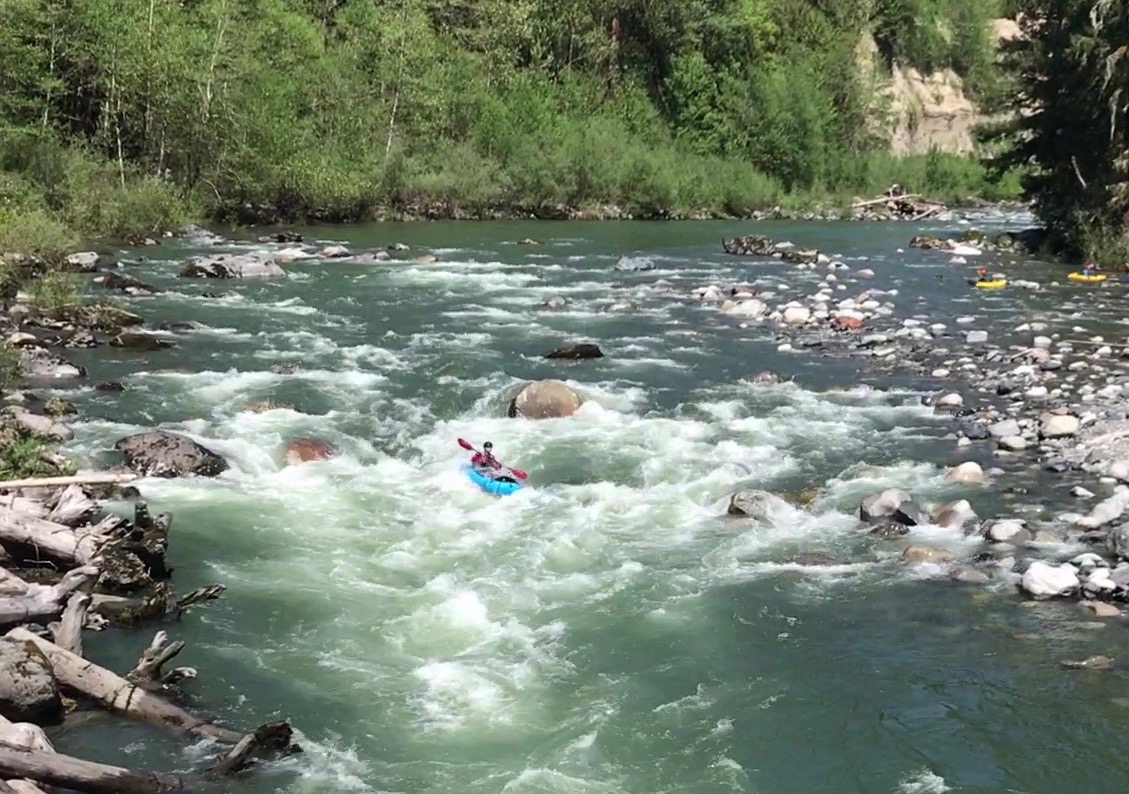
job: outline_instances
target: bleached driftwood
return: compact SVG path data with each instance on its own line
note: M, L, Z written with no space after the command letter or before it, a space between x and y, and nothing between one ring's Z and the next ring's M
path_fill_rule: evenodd
M85 566L68 571L59 582L50 586L24 582L7 571L0 583L5 586L6 593L0 596L0 626L8 627L31 621L41 621L59 616L64 610L64 606L70 594L98 575L98 569L93 566ZM24 593L15 593L11 592L15 582L21 582L24 587Z
M98 504L87 491L77 485L70 485L55 495L46 505L49 511L44 518L50 521L72 527L78 526L84 523L98 512L99 508Z
M153 724L180 730L228 744L237 744L243 735L201 720L162 698L131 683L124 678L22 628L17 628L8 632L7 636L17 640L34 642L51 662L57 681L65 688L83 695L112 711Z
M56 644L78 656L82 656L82 631L86 623L87 612L91 601L91 595L84 593L77 593L70 596L59 623L52 623L49 627L52 633Z
M178 619L186 609L200 603L218 598L226 589L223 584L212 584L192 591L178 598L173 595L165 583L159 583L149 596L144 598L97 594L92 597L91 611L105 617L127 625L160 620L172 616Z
M8 508L0 508L0 543L9 544L31 549L45 557L70 565L86 565L95 560L105 544L113 539L112 531L121 526L122 518L115 516L109 516L97 525L74 529L70 527Z
M0 746L44 753L55 753L54 749L41 727L30 723L12 723L0 715ZM45 794L44 790L28 779L14 779L4 780L0 779L0 783L4 786L0 791L16 794Z
M48 785L94 794L154 794L182 789L183 784L180 778L151 772L141 773L118 767L96 763L57 753L51 753L0 746L0 778L8 778L10 788L21 778Z
M157 691L168 686L173 686L185 679L195 678L198 672L192 667L178 667L166 673L162 671L162 666L177 656L185 646L184 641L168 642L168 635L163 631L158 631L149 645L143 652L138 661L126 677L134 684L151 691Z
M69 476L30 478L15 480L0 481L0 490L7 490L78 485L113 485L131 482L137 479L137 475L124 473L119 474L102 472L89 473Z

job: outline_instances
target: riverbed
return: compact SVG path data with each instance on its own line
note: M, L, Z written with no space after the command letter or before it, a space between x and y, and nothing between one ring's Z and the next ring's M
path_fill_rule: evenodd
M402 243L439 261L365 265L321 259L288 263L285 282L203 282L175 278L183 258L202 251L177 242L117 253L125 271L168 292L124 303L150 320L199 322L195 331L166 335L176 347L147 354L106 348L68 353L95 381L122 381L124 394L57 388L82 411L69 452L84 464L115 464L114 440L154 426L186 432L228 460L232 469L213 480L146 480L140 487L153 509L175 514L169 558L178 591L219 580L227 595L169 628L201 675L189 688L217 714L246 727L275 718L291 719L307 752L230 786L244 792L619 792L1054 793L1108 785L1124 767L1114 741L1129 712L1122 672L1064 671L1058 660L1114 651L1125 641L1121 624L1087 620L1073 603L1024 601L1012 587L960 587L938 566L903 563L900 543L875 542L855 521L859 499L894 485L932 503L966 497L985 518L1033 501L1051 511L1071 498L1033 470L1013 466L1003 484L1045 488L1034 498L1017 488L953 485L941 467L969 459L991 465L991 448L956 448L951 418L922 403L946 383L824 351L782 351L774 328L743 324L690 297L695 286L746 283L777 292L811 294L823 273L722 254L721 238L753 232L819 249L847 264L839 283L889 291L901 314L951 323L962 314L1005 344L1034 313L1077 323L1092 303L1093 291L971 291L971 266L905 246L915 233L953 233L955 225L761 222L605 223L405 223L300 229L307 239L362 249ZM97 726L59 736L57 749L133 767L165 766L171 749L190 769L206 751L100 715ZM505 418L507 394L522 381L549 377L565 380L587 400L574 417L538 422ZM458 438L493 442L499 459L528 471L530 487L502 500L479 492L460 474ZM744 487L786 493L818 488L817 500L770 528L725 517L728 497ZM102 633L85 641L90 658L126 670L150 635ZM279 450L295 435L321 438L340 453L328 461L285 467ZM605 358L578 362L544 360L545 351L579 340L599 343ZM1011 273L1043 283L1063 276L1059 264L1008 261ZM991 213L977 227L1022 229L1031 219ZM623 254L650 257L656 269L625 273L614 266ZM794 555L819 551L838 560L830 566L790 562ZM267 399L296 407L255 414L243 408ZM756 386L743 379L765 370L786 382ZM875 274L860 286L850 274L865 267ZM262 250L249 236L231 250Z

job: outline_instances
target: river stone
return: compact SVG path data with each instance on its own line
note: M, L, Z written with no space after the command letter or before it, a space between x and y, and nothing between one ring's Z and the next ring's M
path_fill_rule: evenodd
M919 545L913 545L904 550L902 556L903 560L910 563L942 563L951 561L954 556L951 551L938 547Z
M974 462L968 461L960 464L948 470L944 476L947 481L965 484L979 484L984 482L985 476L984 472L980 465Z
M1027 447L1027 442L1020 434L999 439L998 446L1002 449L1014 452L1025 450Z
M936 402L936 407L940 409L948 409L953 410L961 408L964 401L962 396L958 393L949 393L939 398Z
M262 254L221 254L215 255L192 257L178 275L185 278L234 279L265 279L286 278L286 272L276 263L275 259Z
M64 379L85 377L85 370L42 348L28 348L20 350L24 371L29 377L39 379Z
M637 272L653 270L655 266L654 262L650 258L644 257L623 256L616 262L615 269L622 271Z
M95 252L88 251L72 253L65 258L66 269L71 272L90 273L97 271L100 261L100 256Z
M873 522L883 519L890 519L907 526L914 526L924 523L923 515L908 493L899 489L888 489L880 493L870 496L861 502L859 508L859 518L866 522Z
M598 345L590 343L579 343L556 349L545 354L543 358L550 359L566 359L575 360L599 358L604 356Z
M1097 601L1088 600L1079 602L1080 607L1090 611L1095 617L1106 618L1116 618L1121 616L1121 610L1113 604Z
M778 513L786 504L784 500L766 491L754 490L743 490L732 495L727 510L728 515L750 518L763 523L773 523L774 513Z
M47 416L36 414L17 406L13 406L5 409L17 427L23 432L29 435L56 441L68 441L74 439L74 432L67 426L58 422Z
M1075 524L1086 529L1096 529L1101 526L1111 523L1120 518L1129 505L1129 487L1122 485L1118 485L1111 496L1095 505L1089 514L1076 520Z
M1062 415L1046 415L1041 419L1040 434L1042 438L1056 438L1072 436L1079 430L1080 420L1074 416L1064 414Z
M1121 525L1111 528L1106 538L1106 546L1110 553L1120 559L1129 559L1129 525Z
M320 250L316 256L327 259L334 258L345 258L351 256L349 249L340 245L329 245Z
M783 321L789 325L805 325L811 318L811 310L805 307L789 307L783 311Z
M228 469L229 465L222 457L183 435L161 430L154 430L125 437L115 442L115 449L122 452L127 466L144 476L169 478L189 475L216 476Z
M151 334L134 331L124 331L109 342L111 346L138 351L154 351L166 349L173 347L172 343Z
M13 722L30 722L47 725L61 724L63 717L63 705L50 662L33 642L13 640L6 637L0 637L0 715Z
M103 289L119 291L132 296L153 295L163 291L155 287L128 275L114 272L110 272L94 278L91 283Z
M969 521L974 521L977 517L969 502L962 499L953 502L941 508L935 516L933 523L947 529L962 529Z
M1129 483L1129 460L1122 459L1113 462L1109 465L1108 472L1110 476L1123 483Z
M577 411L582 403L581 397L567 385L557 380L542 380L527 384L520 388L511 399L506 414L512 418L520 417L531 419L558 418L570 416Z
M1021 435L1022 431L1018 421L1014 419L1007 419L994 423L989 426L989 433L994 438L999 439Z
M730 316L752 318L758 318L764 315L769 307L762 301L754 298L737 302L725 309L724 313Z
M966 342L969 344L982 344L988 342L988 336L987 331L979 330L968 331L966 335Z
M1040 561L1033 561L1022 576L1020 586L1026 592L1036 598L1053 598L1067 595L1077 590L1080 584L1077 572L1072 565L1064 564L1055 567Z
M972 584L986 584L991 581L989 575L984 572L977 569L965 566L959 566L950 571L950 578L961 583Z
M1030 537L1030 533L1026 529L1024 521L1017 519L1003 519L992 521L986 526L984 535L990 540L999 543L1019 543Z

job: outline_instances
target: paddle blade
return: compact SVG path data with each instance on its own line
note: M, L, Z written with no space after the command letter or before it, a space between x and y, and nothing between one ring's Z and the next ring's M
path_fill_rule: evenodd
M462 438L458 438L457 441L460 447L466 450L474 451L474 447L466 440Z
M527 473L519 469L511 468L508 470L516 477L521 480L525 480L528 476Z

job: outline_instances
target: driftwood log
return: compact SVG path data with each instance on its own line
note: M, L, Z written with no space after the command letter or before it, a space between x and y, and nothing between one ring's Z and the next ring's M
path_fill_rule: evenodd
M0 715L0 747L49 754L56 752L40 726L29 723L12 723ZM45 794L44 790L29 779L12 779L4 780L5 775L0 772L0 783L7 788L0 788L0 791L14 792L14 794Z
M6 490L77 485L113 485L131 482L137 479L137 475L124 473L120 474L100 472L69 476L34 478L0 481L0 490Z
M63 612L69 596L76 590L98 576L98 569L93 566L83 566L67 572L57 584L48 586L25 582L9 572L0 568L0 626L9 627L32 621L45 621L59 616ZM22 586L22 593L13 591Z
M225 590L225 585L214 584L199 588L179 597L173 595L166 583L159 583L147 597L130 597L105 594L96 594L92 595L91 611L121 625L135 625L146 622L159 621L171 616L178 620L188 608L197 604L218 598Z
M10 508L0 507L0 542L19 546L34 551L36 557L42 556L67 565L87 565L96 559L105 544L113 539L112 530L121 525L122 519L111 515L95 526L74 528Z
M0 745L0 777L9 779L8 786L13 787L21 778L52 786L97 794L155 794L184 788L182 780L178 777L153 773L137 773L123 768L96 763L57 753L18 749Z
M159 691L167 687L174 686L183 680L197 677L197 671L190 667L179 667L163 673L163 665L170 661L180 653L186 645L183 641L168 643L168 635L163 631L158 631L149 645L143 652L135 666L127 675L128 680L140 687L152 691Z
M17 628L8 632L7 636L18 640L34 642L51 663L57 680L61 686L95 701L109 710L149 723L182 731L228 744L237 744L243 734L210 723L195 717L179 707L131 683L122 677L22 628Z

